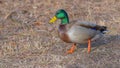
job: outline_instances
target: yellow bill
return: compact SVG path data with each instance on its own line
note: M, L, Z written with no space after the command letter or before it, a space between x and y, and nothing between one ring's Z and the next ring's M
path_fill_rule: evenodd
M57 20L56 16L54 16L49 22L49 23L53 23Z

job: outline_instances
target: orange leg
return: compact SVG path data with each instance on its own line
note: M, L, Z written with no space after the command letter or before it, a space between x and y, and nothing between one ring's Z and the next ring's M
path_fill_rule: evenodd
M88 43L88 53L90 53L91 49L91 40L89 38Z
M67 51L67 54L72 54L75 50L76 44L74 43L70 49L70 50Z

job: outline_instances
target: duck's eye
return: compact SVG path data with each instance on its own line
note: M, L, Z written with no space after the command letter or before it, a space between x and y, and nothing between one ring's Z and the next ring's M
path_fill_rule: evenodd
M60 13L55 13L58 14Z

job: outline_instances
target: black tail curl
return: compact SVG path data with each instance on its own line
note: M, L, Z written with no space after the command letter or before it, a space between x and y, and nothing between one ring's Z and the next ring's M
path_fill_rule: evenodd
M101 28L99 29L104 35L107 31L107 27L105 26L101 26Z

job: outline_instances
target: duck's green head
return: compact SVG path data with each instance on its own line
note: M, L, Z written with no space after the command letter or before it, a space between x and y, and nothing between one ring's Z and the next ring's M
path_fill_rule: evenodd
M69 19L66 11L62 9L61 9L57 11L55 15L50 21L50 23L54 23L57 19L61 19L61 24L68 24L69 23Z

